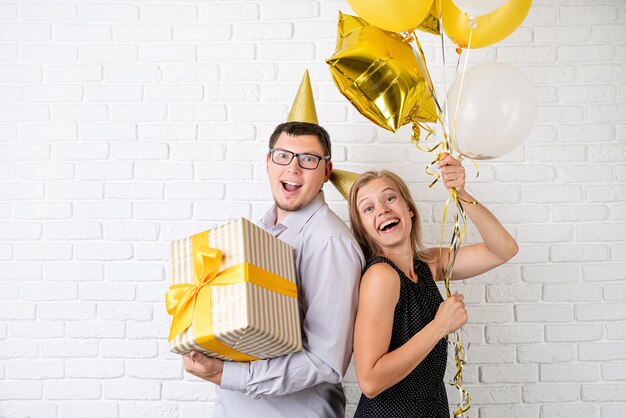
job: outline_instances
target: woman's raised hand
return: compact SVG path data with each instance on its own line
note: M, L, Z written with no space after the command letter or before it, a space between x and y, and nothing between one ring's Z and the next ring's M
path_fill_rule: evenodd
M441 159L438 163L441 173L441 177L445 186L447 189L456 188L457 192L460 193L464 191L466 174L465 169L459 160L444 152Z

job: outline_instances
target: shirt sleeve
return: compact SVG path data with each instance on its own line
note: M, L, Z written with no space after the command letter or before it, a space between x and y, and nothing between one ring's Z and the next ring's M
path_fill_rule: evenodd
M265 395L284 395L305 389L324 382L333 383L340 382L348 367L352 353L353 331L358 295L358 285L361 273L361 253L354 242L346 238L331 236L318 243L314 249L308 251L300 266L301 286L299 290L303 309L303 351L276 358L245 363L225 362L222 377L221 388L242 392L255 398Z

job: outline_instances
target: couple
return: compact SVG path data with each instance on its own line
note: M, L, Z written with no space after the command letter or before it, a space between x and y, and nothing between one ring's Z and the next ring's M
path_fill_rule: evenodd
M354 343L355 365L358 381L363 393L356 412L357 417L450 417L443 378L446 364L446 336L462 326L468 319L462 295L456 293L444 302L435 284L447 256L447 250L422 249L419 216L405 183L391 172L367 172L356 180L350 193L349 208L354 237L346 226L328 207L321 190L332 171L330 138L319 124L313 110L313 116L307 116L279 125L271 136L266 160L268 177L275 204L262 218L261 227L295 248L300 313L303 335L303 350L286 356L247 363L224 362L193 351L183 359L186 371L219 386L213 417L312 417L319 418L344 417L346 401L341 382L349 364ZM483 238L483 243L462 247L457 255L453 279L464 279L483 273L507 261L517 252L517 244L492 214L480 204L468 205L466 211ZM455 187L463 200L474 200L464 190L465 172L458 160L446 155L439 163L446 188Z

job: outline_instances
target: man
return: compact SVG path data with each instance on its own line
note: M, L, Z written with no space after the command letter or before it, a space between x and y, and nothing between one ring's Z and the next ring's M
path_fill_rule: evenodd
M326 131L318 125L308 76L306 72L287 122L279 125L271 136L266 161L270 187L275 203L263 217L260 226L294 248L295 254L299 303L303 337L303 350L286 356L246 363L225 362L209 358L198 352L192 352L183 361L188 372L220 386L213 417L243 418L254 417L344 417L345 397L340 383L347 369L352 353L353 326L357 301L358 284L364 263L363 257L358 245L345 225L329 208L325 201L322 186L329 179L332 169L330 140Z

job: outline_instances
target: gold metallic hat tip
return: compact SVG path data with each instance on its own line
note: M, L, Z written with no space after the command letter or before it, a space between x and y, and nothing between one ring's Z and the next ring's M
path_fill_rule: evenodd
M287 122L305 122L315 124L319 124L317 116L310 79L308 70L306 70L287 118Z
M348 201L351 188L354 183L361 174L348 171L333 169L331 173L330 180L336 189L341 193L344 198Z

